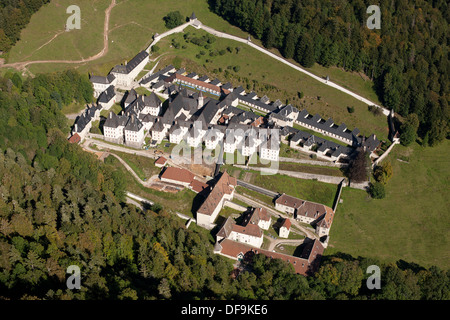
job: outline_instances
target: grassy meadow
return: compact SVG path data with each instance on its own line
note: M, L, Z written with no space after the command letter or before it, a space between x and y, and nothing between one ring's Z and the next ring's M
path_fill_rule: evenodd
M372 256L388 262L393 262L400 259L426 266L436 265L442 268L448 268L450 264L450 256L448 252L450 223L449 215L450 165L448 158L450 147L450 142L446 141L436 147L424 149L415 143L412 147L396 146L388 157L392 164L394 173L386 188L386 199L370 199L365 191L348 188L344 188L342 194L343 203L338 205L330 236L330 245L326 251L326 255L339 251L358 256Z

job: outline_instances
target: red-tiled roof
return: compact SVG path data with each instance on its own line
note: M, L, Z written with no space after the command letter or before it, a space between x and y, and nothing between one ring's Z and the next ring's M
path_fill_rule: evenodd
M191 183L194 179L194 174L189 171L185 169L174 167L167 167L162 174L161 177L162 178L185 183Z
M304 216L309 218L318 219L325 215L328 215L327 220L333 216L333 210L329 207L322 204L317 203L300 199L284 194L283 194L275 200L276 204L287 206L296 209L297 216L298 215Z
M81 137L77 134L79 133L75 133L75 134L71 136L68 140L70 143L79 143L81 141Z
M166 82L171 82L176 79L184 81L192 84L196 86L202 87L216 92L220 94L222 90L225 94L230 94L230 91L226 89L220 87L206 82L195 79L176 73L171 76L165 79Z
M282 223L281 227L284 227L288 229L289 231L291 224L291 223L290 219L284 219L283 223Z
M190 185L190 187L194 192L199 193L208 188L209 188L208 184L207 184L195 179L193 179Z
M316 225L325 228L330 228L332 224L334 216L334 213L332 209L328 207L326 207L326 213L319 223Z
M251 224L255 224L257 225L261 220L264 221L269 221L270 219L270 215L265 208L259 207L261 208L254 208L252 212L247 215L244 219L243 224L246 225L250 223Z
M241 253L245 256L249 257L255 254L263 254L268 257L281 259L292 264L296 273L304 275L311 275L316 272L319 266L321 257L324 249L321 243L316 239L304 245L304 249L302 253L302 257L297 257L275 252L271 252L267 250L252 247L248 245L227 239L225 239L220 242L222 249L220 253L229 257L236 258Z
M155 162L155 164L164 165L167 161L168 160L164 157L160 156Z
M261 208L255 208L255 212L256 211L258 215L260 220L267 221L271 220L270 219L270 215L267 210L268 209L264 208L260 207Z
M235 224L232 227L232 231L239 233L248 235L260 238L262 236L262 232L258 225L254 224L247 224L246 226L242 226Z
M236 178L229 176L227 172L225 171L217 182L214 186L212 190L197 212L202 214L211 215L225 194L231 194L233 191L237 183Z

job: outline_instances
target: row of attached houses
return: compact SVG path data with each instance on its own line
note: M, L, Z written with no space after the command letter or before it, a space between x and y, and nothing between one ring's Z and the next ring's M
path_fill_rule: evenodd
M350 156L354 152L354 147L346 147L293 128L294 123L298 124L334 137L353 146L364 145L371 153L380 145L375 135L366 138L358 136L359 130L355 129L349 133L344 124L337 126L330 120L324 121L317 115L312 117L304 110L300 111L291 105L284 105L278 100L271 103L267 97L258 98L254 91L246 95L243 87L233 88L230 83L223 84L217 79L211 80L206 76L199 77L196 73L186 74L184 69L176 70L171 64L141 81L141 85L154 89L154 85L163 82L161 86L169 96L169 106L163 116L159 116L161 107L149 108L143 112L141 106L150 104L144 100L150 100L157 96L135 98L137 94L131 90L125 101L125 112L140 109L142 114L147 114L154 117L144 117L135 111L139 120L144 123L144 131L151 131L151 138L156 145L166 138L172 143L179 143L184 140L190 147L195 147L202 143L209 149L214 149L223 140L224 151L230 153L240 150L243 156L249 156L258 151L261 159L277 161L279 153L279 138L268 135L265 140L249 135L245 136L235 133L236 129L243 125L258 127L272 127L282 129L292 129L296 131L291 137L290 146L304 151L317 152L318 156L334 161ZM267 119L250 111L245 111L237 107L240 103L268 113ZM224 97L221 101L203 95L202 91ZM199 91L192 94L188 94L187 86ZM194 125L196 121L200 121L202 125ZM108 96L105 91L101 95ZM353 143L349 140L352 135ZM329 127L328 131L324 130Z
M269 115L269 120L280 127L290 126L291 127L296 124L339 140L353 147L359 147L364 141L371 140L371 143L366 142L371 151L375 150L380 144L375 135L365 138L359 135L360 131L357 127L352 130L348 129L344 122L338 126L330 117L327 121L317 114L311 116L306 109L300 111L291 105L283 105L280 100L272 101L266 96L259 98L255 92L246 93L242 86L233 89L230 83L223 84L217 79L211 80L206 76L199 77L196 73L191 73L184 75L186 73L184 69L176 71L172 66L168 66L147 79L143 80L146 84L150 83L155 84L159 82L158 86L152 88L158 90L165 89L165 93L172 94L168 84L172 84L177 83L220 96L225 95L233 102L233 106L240 104L262 112Z
M110 113L103 126L104 137L106 141L109 141L114 143L123 144L134 147L139 148L143 145L146 134L152 127L156 121L156 118L160 113L162 106L161 100L153 93L149 96L143 96L137 95L135 91L132 89L129 93L125 102L126 107L125 108L121 115L117 115L113 112Z
M164 138L168 138L169 142L177 144L184 140L189 147L196 147L204 143L207 149L214 149L223 141L224 152L233 153L239 149L244 156L250 156L254 153L259 151L262 159L271 160L278 160L279 150L279 139L273 138L268 129L258 127L262 122L260 117L251 112L245 111L233 106L234 99L228 96L219 101L209 97L205 97L201 91L189 94L187 88L180 88L170 97L168 107L163 116L157 117L156 122L151 128L151 136L155 143L161 143ZM232 120L219 124L225 115Z
M363 146L371 153L375 151L380 144L380 142L374 134L367 138L359 135L359 129L356 128L351 131L347 129L346 124L336 125L331 118L326 121L322 119L319 115L312 116L305 110L300 111L291 105L284 105L278 100L271 102L267 96L260 98L253 92L246 94L244 89L240 87L233 89L230 83L223 85L216 79L210 82L207 76L198 77L195 73L191 73L185 76L179 72L175 72L170 76L165 77L165 81L187 84L197 89L211 92L223 94L227 93L226 98L230 105L228 109L236 107L239 103L255 109L269 114L268 119L270 123L280 128L291 127L296 124L306 127L344 142L353 147L345 147L328 140L323 139L319 139L316 151L318 155L336 162L342 157L348 157L354 152L354 147ZM229 115L225 111L220 119L225 125L230 121L242 123L245 121L262 124L264 119L250 111L248 116L238 108L233 108L241 111L239 116L235 116L230 119ZM275 150L265 149L265 153L275 154ZM251 121L251 114L255 116ZM238 119L245 116L245 120Z
M325 205L303 200L287 195L284 193L275 200L275 208L281 211L292 215L293 217L301 222L313 225L316 229L316 232L320 237L328 235L334 218L334 213L332 209Z
M290 126L292 127L294 123L347 143L351 146L358 146L362 144L364 137L359 135L360 131L357 127L351 130L343 123L339 125L335 124L331 117L327 120L323 119L318 114L312 115L305 109L300 111L291 105L283 105L279 99L271 103L267 97L258 98L257 94L253 92L246 94L242 87L238 87L232 91L237 97L239 103L263 112L269 114L269 119L281 127ZM379 143L374 135L368 138L374 140L373 144L377 147Z
M216 235L216 241L219 242L223 239L227 239L251 245L255 247L260 248L263 242L263 234L262 230L269 230L271 219L270 215L265 208L253 208L244 218L242 225L238 225L230 216L226 221Z
M81 115L76 118L73 126L71 134L72 138L71 142L79 142L84 139L86 135L90 130L92 126L92 122L100 119L101 106L97 105L92 105L87 107Z

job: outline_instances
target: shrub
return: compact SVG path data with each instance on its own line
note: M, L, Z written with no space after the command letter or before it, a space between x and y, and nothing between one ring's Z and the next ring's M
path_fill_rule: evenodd
M393 173L392 166L390 161L387 161L380 166L376 166L374 170L374 176L377 182L379 182L383 184L386 184L388 180L392 177Z
M372 114L376 116L380 116L382 113L382 112L381 108L379 108L374 105L370 105L369 104L368 109Z
M374 182L376 183L371 183L369 187L369 193L373 199L381 199L385 198L385 188L383 183L379 182Z
M354 113L355 109L353 106L348 106L347 109L349 113Z

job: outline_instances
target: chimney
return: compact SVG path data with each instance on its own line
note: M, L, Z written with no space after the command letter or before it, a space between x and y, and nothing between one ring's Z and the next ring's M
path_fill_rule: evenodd
M75 132L78 132L78 126L75 122L74 126Z
M204 99L203 96L202 91L200 91L198 101L198 108L201 108L202 107L204 103Z

